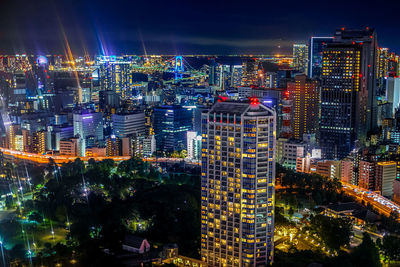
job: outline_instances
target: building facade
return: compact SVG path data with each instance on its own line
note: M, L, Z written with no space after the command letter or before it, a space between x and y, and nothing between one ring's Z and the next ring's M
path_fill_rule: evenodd
M287 91L292 104L291 115L291 125L293 137L300 140L303 136L303 134L317 133L319 124L319 110L320 94L320 90L319 81L310 79L304 74L302 75L296 75L294 82L287 82Z
M275 161L275 130L276 116L274 111L259 103L258 99L253 98L250 103L234 102L218 102L207 112L203 113L202 120L202 171L201 256L208 266L265 266L273 262L274 208Z
M320 78L322 73L323 57L323 50L325 46L333 41L333 37L311 37L309 44L309 59L308 76L311 78Z
M325 158L334 159L341 159L347 156L351 150L355 147L355 140L362 142L366 140L367 132L375 127L377 118L376 113L377 108L375 95L376 77L375 67L376 35L373 30L366 30L354 31L341 29L336 32L334 42L327 45L323 53L323 63L321 97L320 144Z
M184 108L181 106L176 105L172 106L163 106L155 108L153 113L154 117L154 129L156 141L157 150L167 152L180 151L186 148L187 144L186 143L187 139L186 132L192 129L192 115L192 111Z
M306 44L293 44L293 68L298 71L302 73L306 74L308 70L308 45Z

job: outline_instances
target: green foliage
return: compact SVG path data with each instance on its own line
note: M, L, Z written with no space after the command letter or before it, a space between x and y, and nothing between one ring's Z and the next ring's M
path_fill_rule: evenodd
M65 227L67 220L71 223L66 245L62 244L45 248L41 254L44 262L52 265L63 257L70 255L74 249L78 254L77 258L82 264L87 263L92 266L115 266L112 262L112 257L103 254L104 247L112 251L119 250L125 234L135 232L145 236L149 241L158 243L169 242L178 243L181 253L191 256L198 256L198 249L200 245L200 196L199 175L176 166L164 178L156 168L138 158L132 158L117 164L111 160L105 160L98 162L89 159L87 166L79 159L58 167L53 161L48 166L36 171L43 174L43 179L35 178L35 184L44 184L37 187L25 213L29 215L28 219L40 222L42 217L56 225Z
M36 223L41 223L43 220L43 218L41 214L36 211L33 212L28 215L28 220L38 222Z
M295 250L291 252L287 253L277 250L275 254L275 257L274 262L272 266L275 267L284 267L288 266L295 267L300 267L307 266L312 263L320 263L324 261L325 260L325 256L317 252L306 250L301 251Z
M382 240L382 241L378 243L378 245L386 261L400 261L400 238L396 236L392 235L385 235Z
M350 237L352 229L352 225L350 221L346 219L342 218L334 218L322 215L315 215L310 218L310 231L317 234L328 248L336 251L340 250L340 247L343 246L348 245L350 241Z
M321 205L339 201L344 199L345 197L341 191L341 183L337 180L332 180L317 174L312 174L298 173L292 170L283 167L278 164L276 170L278 179L280 179L282 187L285 187L288 192L295 192L302 196L307 197L311 196L313 200L316 205ZM297 201L295 204L291 206L298 205Z
M284 217L284 208L280 207L275 207L275 226L278 227L285 227L293 225L295 223L290 222L287 218Z
M370 234L364 233L363 236L363 242L356 248L354 250L351 255L351 261L354 266L365 267L363 266L377 267L381 266L379 255L379 251L377 247L369 235Z
M301 251L294 249L287 253L277 250L275 254L275 261L272 266L278 267L295 266L293 267L308 266L314 262L323 266L332 267L372 267L377 267L381 266L379 259L379 255L377 247L371 239L368 234L364 234L363 242L351 252L339 251L338 255L334 257L328 257L318 251L313 251L309 250Z

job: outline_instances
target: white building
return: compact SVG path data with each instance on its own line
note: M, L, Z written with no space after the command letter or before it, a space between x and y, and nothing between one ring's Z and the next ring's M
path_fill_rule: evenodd
M305 157L307 144L303 141L298 140L294 139L289 139L289 140L283 143L282 146L282 155L281 162L284 166L288 168L295 169L296 167L296 162L298 157L303 158L301 157Z
M152 135L144 139L143 144L143 155L147 157L151 157L156 151L156 140L154 135Z
M187 158L191 160L199 160L201 156L201 143L202 137L195 131L188 131L187 134Z
M396 178L396 162L392 161L388 161L386 162L378 162L376 168L376 184L375 186L376 190L380 191L383 196L391 198L393 195L393 185L394 181Z

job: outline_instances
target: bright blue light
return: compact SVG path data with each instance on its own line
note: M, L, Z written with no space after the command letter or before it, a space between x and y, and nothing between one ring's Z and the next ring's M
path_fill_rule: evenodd
M176 56L175 59L175 79L182 79L184 70L183 60L182 56Z
M48 59L44 56L39 56L37 59L37 63L39 66L43 66L48 64Z

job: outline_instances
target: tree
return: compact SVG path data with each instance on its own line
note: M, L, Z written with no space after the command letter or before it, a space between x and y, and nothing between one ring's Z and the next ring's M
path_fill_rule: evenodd
M368 233L363 233L363 240L361 244L352 252L351 257L351 261L354 266L359 267L369 266L372 267L377 267L381 266L381 265L379 257L379 251L377 247L371 238Z
M34 221L38 223L41 223L43 220L42 214L41 216L37 211L32 212L31 214L29 214L28 218L30 221Z
M350 241L351 230L352 228L351 222L347 219L341 218L333 218L322 215L318 215L311 217L310 223L311 231L317 234L322 240L328 248L336 251L340 250L340 247L343 246L348 245Z
M399 261L400 259L400 238L397 237L392 235L385 235L382 241L379 245L385 260L390 261Z

